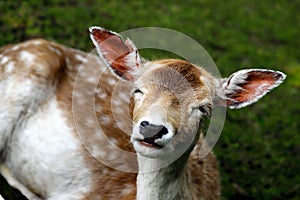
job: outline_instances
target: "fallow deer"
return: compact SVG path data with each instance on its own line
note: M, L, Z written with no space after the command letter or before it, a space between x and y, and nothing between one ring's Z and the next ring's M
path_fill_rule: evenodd
M0 49L0 170L10 185L18 189L29 199L45 199L52 200L81 199L137 199L142 200L165 199L219 199L220 191L217 162L212 152L203 158L199 157L199 148L205 144L201 131L201 120L205 117L209 117L212 108L216 106L227 106L231 108L240 108L255 102L284 80L285 76L282 72L262 69L248 69L239 71L224 79L216 79L202 68L184 60L170 59L147 61L140 56L136 47L128 38L125 43L119 34L97 27L90 27L90 35L100 57L41 39L35 39L15 45L9 45ZM95 158L97 154L106 156L117 165L123 165L117 161L123 156L111 150L111 145L129 152L136 152L139 168L139 174L123 172L107 166ZM120 127L126 123L114 118L113 109L118 109L117 113L130 112L132 119L132 135L126 134ZM112 98L115 84L120 81L122 90L118 98ZM91 120L90 105L93 105L96 121ZM112 141L110 145L106 144L104 138ZM102 134L97 134L100 125ZM76 84L78 77L82 81ZM93 96L92 101L86 99Z

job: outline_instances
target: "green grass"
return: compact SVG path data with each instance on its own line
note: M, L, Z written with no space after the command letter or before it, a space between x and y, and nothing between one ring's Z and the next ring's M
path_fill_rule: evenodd
M251 1L237 0L224 1L206 0L165 1L165 4L158 0L146 1L84 1L71 0L67 1L56 0L50 2L44 1L0 2L0 28L1 32L0 45L19 42L34 37L43 37L73 47L88 51L93 48L87 32L88 26L97 25L119 32L138 27L153 26L173 29L188 35L203 45L213 58L223 76L227 76L237 70L244 68L269 68L283 71L289 75L285 83L256 104L240 110L228 111L225 126L219 141L214 150L220 162L223 199L298 199L300 195L300 168L299 164L300 158L300 62L300 1L284 0L255 0ZM2 178L0 184L0 193L7 199L20 199L16 192L9 189ZM146 51L142 54L150 58L162 56Z

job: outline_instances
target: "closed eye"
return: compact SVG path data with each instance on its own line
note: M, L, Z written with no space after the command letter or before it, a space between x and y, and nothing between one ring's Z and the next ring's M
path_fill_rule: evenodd
M140 89L136 89L135 91L134 89L134 94L144 94Z
M202 113L207 114L209 111L207 107L208 106L201 106L198 108Z
M137 89L135 89L133 93L134 100L137 101L141 100L144 94L142 91L143 90Z
M209 104L203 104L205 105L196 106L192 108L192 112L196 111L196 110L200 111L203 115L210 117L211 115L211 105Z

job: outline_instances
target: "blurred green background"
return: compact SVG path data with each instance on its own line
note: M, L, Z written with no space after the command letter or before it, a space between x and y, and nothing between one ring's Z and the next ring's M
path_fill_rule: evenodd
M163 1L159 0L145 1L90 1L71 0L37 1L0 1L0 46L11 43L16 43L31 38L41 37L87 51L91 50L93 46L89 38L87 28L93 25L101 26L119 32L138 27L154 26L168 28L184 33L199 42L209 53L217 65L223 77L228 76L233 72L243 68L269 68L285 72L288 76L284 83L256 104L239 110L228 110L225 126L221 136L214 150L219 159L222 188L222 199L300 199L300 87L300 1L294 0L254 0L250 1L238 0L223 1L209 0L189 0ZM25 199L16 191L11 189L3 178L0 178L0 193L6 200ZM141 54L149 59L166 56L148 52Z

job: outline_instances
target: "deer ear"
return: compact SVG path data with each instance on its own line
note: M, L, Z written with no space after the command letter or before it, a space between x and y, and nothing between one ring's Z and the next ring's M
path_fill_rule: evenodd
M113 72L123 79L133 81L134 77L133 72L142 65L142 60L139 54L137 49L134 44L131 40L127 39L125 43L120 35L111 31L98 27L90 27L89 29L91 38L95 46L100 57L109 65Z
M233 74L228 78L223 79L219 80L219 87L217 91L217 105L225 106L229 106L229 108L233 109L237 108L241 108L251 104L255 102L261 98L265 95L271 90L281 84L286 77L284 73L277 71L261 69L247 69L245 70L241 70Z

